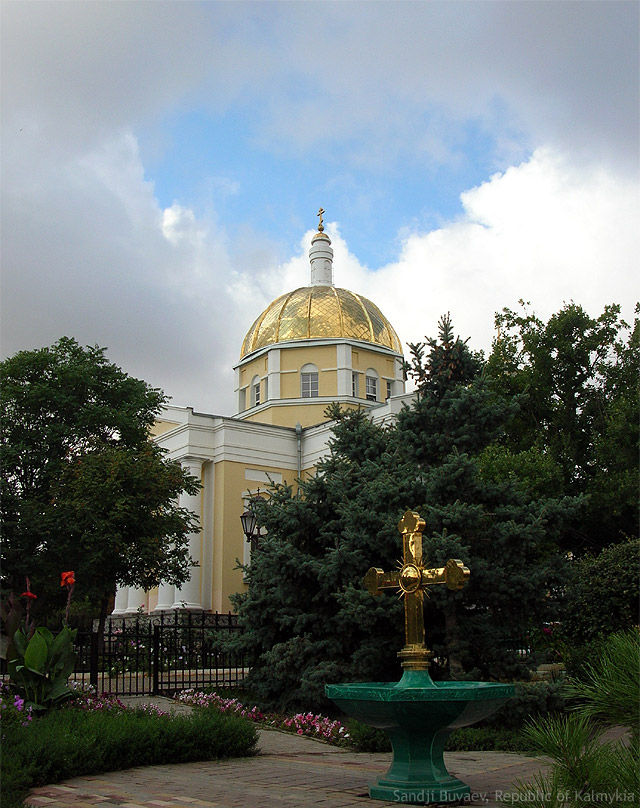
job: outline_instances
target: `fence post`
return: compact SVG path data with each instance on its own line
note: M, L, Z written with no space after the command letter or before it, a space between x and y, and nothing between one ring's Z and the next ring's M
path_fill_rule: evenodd
M90 683L96 690L96 694L98 691L98 674L99 642L99 634L97 630L93 630L90 635Z
M156 624L153 627L153 645L152 662L153 684L153 696L159 695L160 688L159 687L159 673L161 660L160 659L160 626Z

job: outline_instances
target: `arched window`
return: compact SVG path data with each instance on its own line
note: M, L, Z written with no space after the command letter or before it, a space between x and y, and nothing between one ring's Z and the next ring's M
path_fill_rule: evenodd
M259 405L261 401L260 388L260 380L259 376L254 376L251 383L251 405L255 406Z
M301 397L306 398L319 397L318 368L312 364L305 364L301 369Z
M370 368L366 370L365 381L365 391L366 399L370 401L377 401L378 397L378 375L375 369Z

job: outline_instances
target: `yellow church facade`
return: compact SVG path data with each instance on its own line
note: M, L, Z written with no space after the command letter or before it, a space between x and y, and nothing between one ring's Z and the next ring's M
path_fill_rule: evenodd
M250 564L250 546L244 534L240 518L253 497L267 492L270 483L287 483L295 488L297 480L315 472L318 462L327 452L333 425L325 419L327 405L335 401L345 408L366 408L376 423L392 420L406 399L401 343L394 329L375 304L363 296L333 285L333 252L321 220L310 249L310 283L274 300L252 324L242 344L240 359L235 369L236 414L230 417L199 413L188 407L166 406L152 431L155 439L171 459L178 461L203 484L197 496L182 495L180 503L198 515L200 529L189 537L189 553L196 563L189 580L179 587L164 584L148 592L132 587L120 587L116 594L114 616L182 609L222 612L232 610L230 596L247 586L238 563Z

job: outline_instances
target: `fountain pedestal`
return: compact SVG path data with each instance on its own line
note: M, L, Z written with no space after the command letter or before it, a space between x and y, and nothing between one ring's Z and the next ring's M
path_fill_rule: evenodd
M384 730L390 739L393 750L392 763L387 773L370 786L369 793L374 798L408 804L420 804L458 801L470 793L470 787L447 771L443 756L446 739L454 729L472 724L489 716L514 694L515 688L509 684L474 682L433 682L428 672L431 653L425 646L423 599L427 586L444 583L451 590L463 589L471 573L460 560L450 559L443 568L427 568L422 558L422 533L425 523L416 512L407 511L397 527L403 535L403 564L394 572L389 573L377 568L370 568L363 582L372 595L379 595L385 588L399 589L405 605L405 646L399 653L404 674L398 683L367 682L325 685L326 694L347 714L366 724Z
M444 746L447 738L454 729L472 724L490 715L515 693L513 685L476 682L433 682L426 671L406 671L398 683L349 683L326 686L326 693L345 713L368 725L382 729L389 736L393 750L393 758L389 770L369 786L370 797L408 804L457 801L471 792L469 786L448 772L443 759Z

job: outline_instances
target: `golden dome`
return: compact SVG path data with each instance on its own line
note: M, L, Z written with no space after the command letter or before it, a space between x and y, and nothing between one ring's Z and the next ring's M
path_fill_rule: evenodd
M401 343L394 329L375 304L363 297L345 289L322 285L314 285L297 289L278 298L270 304L251 326L242 344L241 358L265 346L292 340L321 339L354 339L372 343L386 347L398 353L402 353Z

